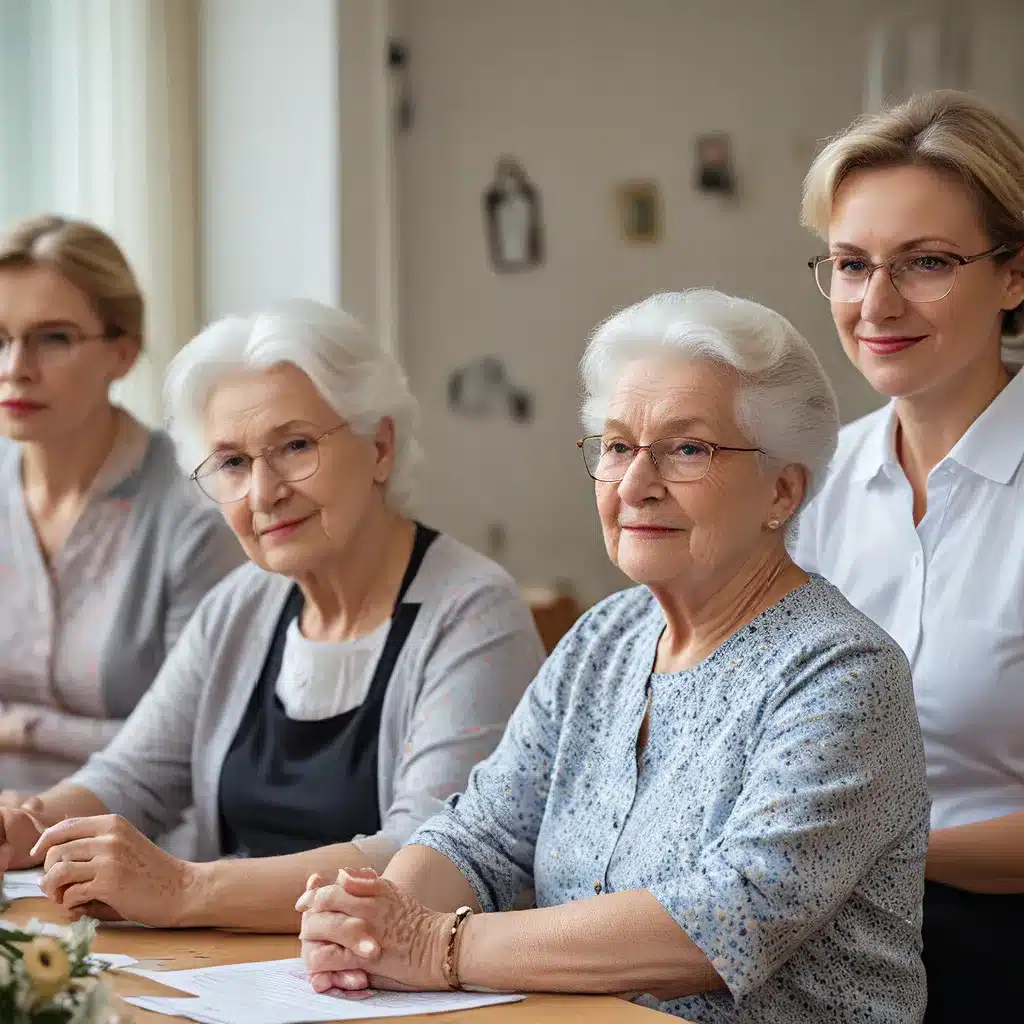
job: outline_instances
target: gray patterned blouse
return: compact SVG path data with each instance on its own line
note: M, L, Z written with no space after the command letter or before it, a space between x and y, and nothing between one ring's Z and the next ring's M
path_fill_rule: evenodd
M660 1003L645 995L641 1003L697 1022L779 1024L834 1022L919 1022L925 1007L925 980L920 954L921 906L929 814L922 746L907 661L898 646L821 577L813 577L687 672L651 674L664 614L646 587L616 593L583 617L552 655L520 704L497 751L471 774L467 789L410 840L434 848L454 862L468 879L485 911L509 911L532 885L541 908L592 897L600 891L649 890L711 961L729 989ZM649 738L638 764L635 744L651 686Z

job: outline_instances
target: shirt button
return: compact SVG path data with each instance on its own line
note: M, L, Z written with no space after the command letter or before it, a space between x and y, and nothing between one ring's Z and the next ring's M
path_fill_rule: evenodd
M602 886L600 880L595 880L594 885L594 890L596 895L600 895L602 890Z
M912 565L916 566L920 565L922 559L920 553L915 553L912 560Z

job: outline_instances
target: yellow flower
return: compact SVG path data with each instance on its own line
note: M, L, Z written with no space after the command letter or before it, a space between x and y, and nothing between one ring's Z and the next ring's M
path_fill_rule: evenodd
M70 963L66 952L57 940L48 936L38 936L22 948L25 968L40 1003L50 1000L67 986L70 979Z

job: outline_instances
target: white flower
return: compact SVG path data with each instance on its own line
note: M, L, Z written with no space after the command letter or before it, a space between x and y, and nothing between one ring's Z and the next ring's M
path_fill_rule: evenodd
M103 981L99 981L83 994L74 1012L69 1019L68 1024L97 1024L101 1019L101 1013L107 1002L107 987Z

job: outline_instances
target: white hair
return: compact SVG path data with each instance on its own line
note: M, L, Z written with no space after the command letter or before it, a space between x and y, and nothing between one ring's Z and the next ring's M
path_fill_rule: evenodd
M394 423L396 442L395 462L387 485L387 500L392 507L405 512L412 497L415 472L423 456L415 434L419 410L400 364L349 314L311 300L298 299L277 303L246 317L228 316L210 324L175 355L167 371L163 388L168 429L174 441L181 466L188 474L209 454L201 420L211 393L227 374L291 364L306 374L325 401L360 436L373 437L381 419L389 416Z
M608 403L627 363L667 349L689 360L707 360L732 369L740 378L735 417L740 429L775 462L802 465L809 476L802 507L819 488L838 443L839 418L836 397L820 363L809 343L782 315L762 305L710 289L694 289L689 291L657 294L615 314L594 329L581 363L584 397L582 416L585 430L597 434L603 429Z

